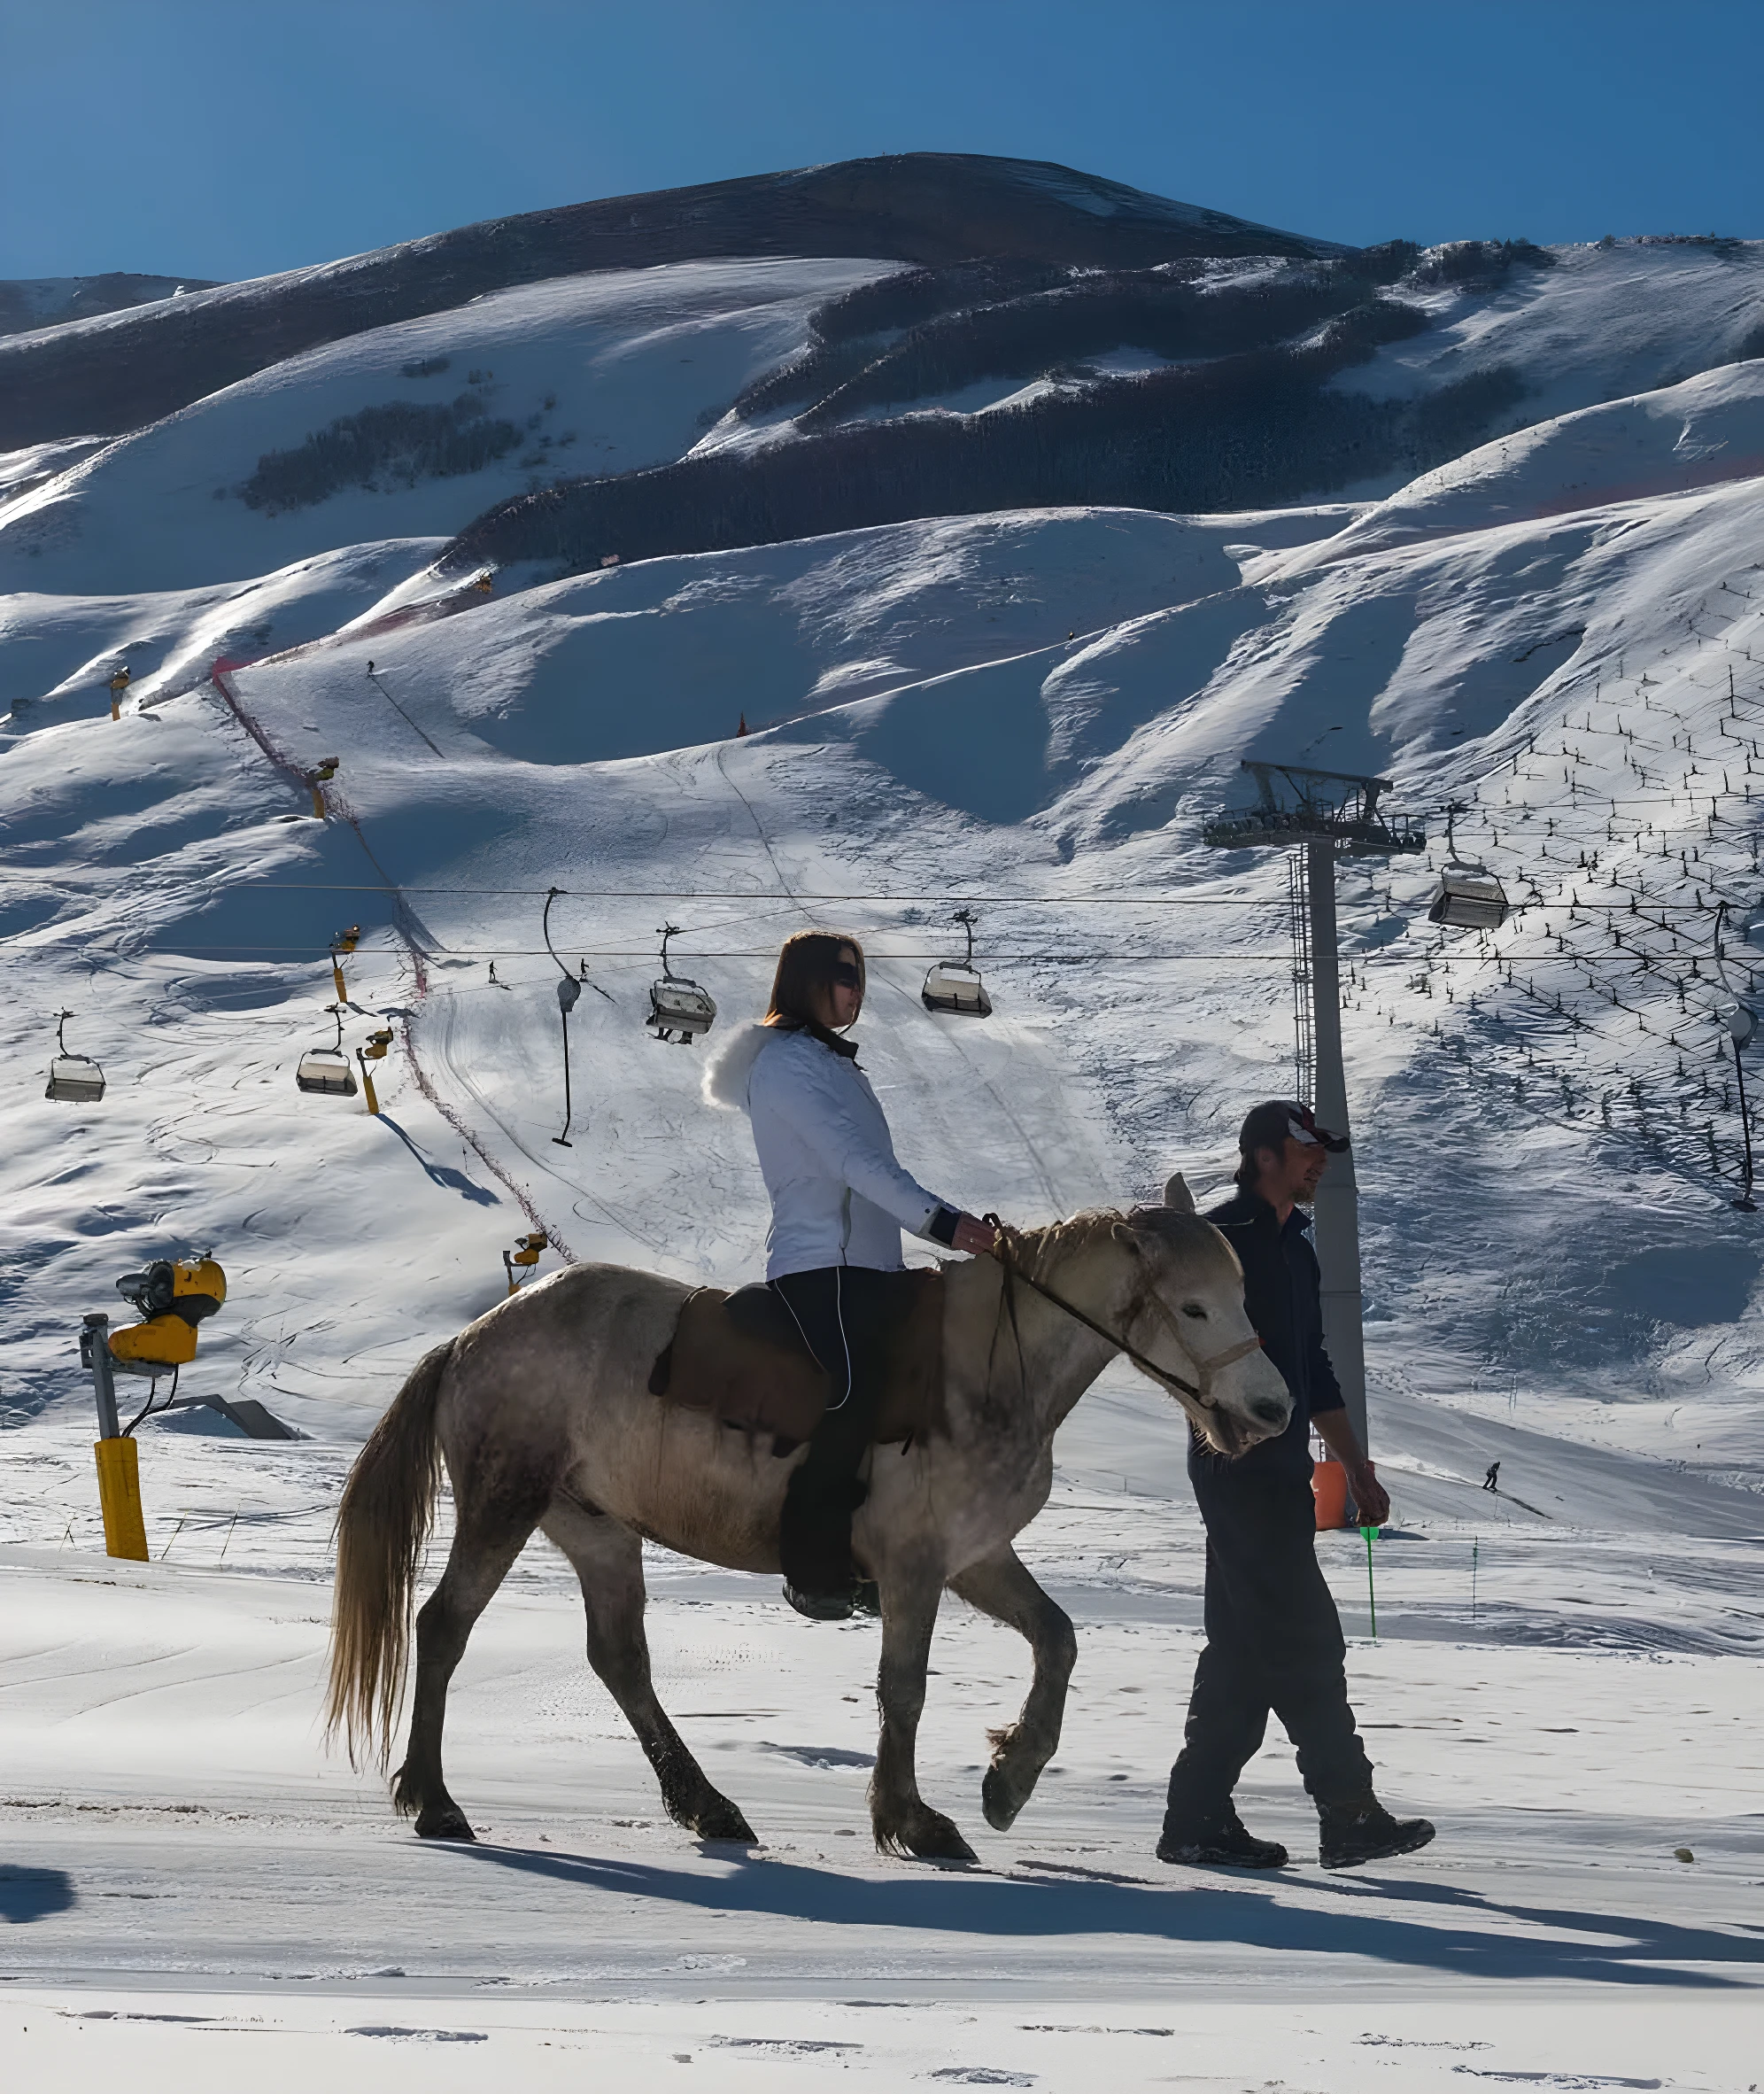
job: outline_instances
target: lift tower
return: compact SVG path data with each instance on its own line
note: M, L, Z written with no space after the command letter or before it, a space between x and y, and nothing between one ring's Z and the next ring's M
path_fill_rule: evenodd
M1308 931L1310 989L1309 1037L1314 1068L1314 1097L1307 1099L1321 1125L1345 1136L1350 1130L1342 1042L1335 865L1337 856L1386 857L1424 850L1426 835L1404 818L1393 821L1379 811L1378 800L1391 787L1389 779L1310 769L1297 764L1245 758L1241 766L1254 777L1258 796L1253 808L1226 810L1202 829L1205 842L1229 850L1268 845L1296 852L1293 893L1304 898L1295 912L1295 931ZM1352 1148L1332 1159L1316 1196L1314 1232L1321 1276L1325 1340L1356 1432L1368 1452L1356 1170ZM1298 1012L1301 1043L1306 1030Z

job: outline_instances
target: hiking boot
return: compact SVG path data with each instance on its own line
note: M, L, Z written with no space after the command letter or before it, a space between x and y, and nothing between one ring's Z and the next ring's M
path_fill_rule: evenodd
M881 1618L882 1611L878 1585L875 1580L859 1578L855 1583L852 1590L853 1609L855 1613L878 1619Z
M1243 1826L1233 1807L1227 1805L1222 1813L1173 1829L1167 1824L1156 1849L1157 1857L1167 1863L1191 1865L1268 1869L1288 1865L1288 1851L1278 1842L1257 1839Z
M1319 1803L1319 1862L1324 1870L1338 1870L1414 1851L1429 1843L1435 1836L1434 1824L1423 1819L1397 1819L1390 1816L1369 1789L1361 1795L1335 1804Z
M798 1613L811 1620L837 1621L849 1619L854 1613L854 1594L851 1586L832 1591L804 1591L786 1578L783 1586L784 1597Z

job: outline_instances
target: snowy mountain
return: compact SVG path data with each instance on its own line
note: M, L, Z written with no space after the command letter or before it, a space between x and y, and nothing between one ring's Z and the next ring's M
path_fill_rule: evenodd
M136 427L296 354L360 332L457 308L490 293L581 274L731 258L840 255L940 265L984 254L1074 267L1138 267L1188 256L1338 254L1341 247L1159 198L1050 163L917 152L598 201L477 224L330 264L205 291L174 308L113 316L0 348L0 447Z

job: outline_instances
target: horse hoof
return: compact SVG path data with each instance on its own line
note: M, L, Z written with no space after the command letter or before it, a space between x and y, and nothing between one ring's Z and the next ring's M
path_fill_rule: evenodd
M995 1765L989 1768L983 1780L982 1792L983 1812L987 1823L994 1831L1004 1832L1010 1828L1026 1799L1014 1799L1001 1768Z
M468 1822L457 1806L451 1803L444 1805L425 1807L417 1819L415 1831L418 1837L425 1839L475 1843L476 1836Z
M722 1842L752 1846L759 1843L741 1810L726 1798L716 1796L711 1803L699 1812L693 1826L700 1838L708 1842Z
M908 1825L891 1834L878 1828L877 1842L879 1848L920 1859L973 1863L979 1857L950 1819L926 1808L917 1812Z

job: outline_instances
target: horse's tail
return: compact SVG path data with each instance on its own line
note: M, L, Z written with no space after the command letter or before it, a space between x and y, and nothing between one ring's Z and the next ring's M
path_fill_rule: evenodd
M440 1473L434 1420L440 1384L453 1349L452 1340L433 1349L419 1362L367 1442L351 1471L339 1507L325 1737L344 1733L352 1765L371 1755L383 1771L389 1756L392 1728L402 1702L414 1587L432 1518Z

